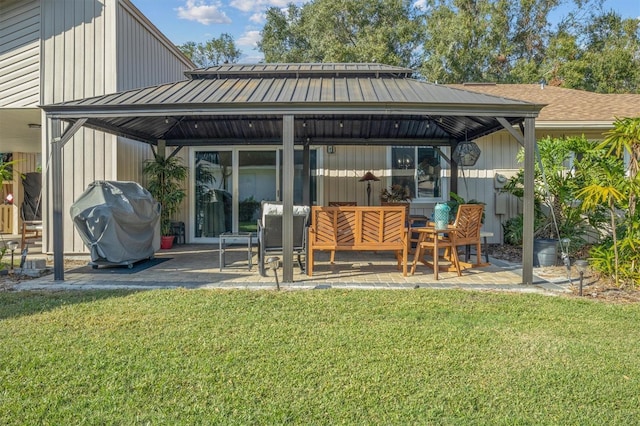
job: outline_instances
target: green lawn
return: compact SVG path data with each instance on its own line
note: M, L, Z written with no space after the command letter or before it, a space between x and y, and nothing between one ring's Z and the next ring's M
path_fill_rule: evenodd
M176 290L134 292L0 293L0 419L2 424L337 424L563 424L637 424L640 418L640 306L607 304L593 301L534 295L422 290L409 291L198 291Z

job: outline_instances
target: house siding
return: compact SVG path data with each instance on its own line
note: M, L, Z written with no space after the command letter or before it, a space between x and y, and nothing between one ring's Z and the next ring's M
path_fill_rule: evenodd
M502 243L502 223L522 211L522 207L516 198L508 194L502 194L494 185L496 173L504 174L508 177L523 166L516 161L517 154L521 145L504 130L479 139L475 141L481 150L481 154L474 166L459 169L458 188L458 194L465 200L475 200L485 203L485 220L482 230L494 234L486 240L490 243ZM498 210L497 205L498 198L502 198L501 203L503 207Z
M82 0L42 0L42 22L41 101L43 105L105 94L116 90L115 63L111 42L114 38L115 1L111 0L86 1ZM84 191L89 184L96 180L116 180L116 136L83 128L64 146L62 162L64 185L64 212L68 212L71 205ZM70 216L64 213L64 248L66 253L78 253L87 251L84 244L74 229ZM51 190L43 201L44 212L46 212L43 240L43 249L50 252L52 248L50 220ZM47 164L50 160L50 130L43 115L43 141L42 145L43 159ZM44 188L51 188L51 176L49 171L43 178Z
M333 154L323 153L322 169L320 177L323 185L322 191L323 199L317 201L327 204L332 201L356 201L359 206L367 206L366 183L358 181L368 170L381 179L381 182L371 182L371 205L379 205L379 194L385 183L384 172L387 168L386 163L386 147L336 146Z
M186 80L184 71L191 68L191 64L180 54L175 46L162 35L154 31L151 23L136 9L128 1L121 1L117 13L117 90L120 91L166 83L175 81Z
M38 0L0 0L0 63L0 107L13 108L34 107L38 104L40 93L40 72L39 65L40 43L40 4Z
M157 31L153 25L128 1L120 0L116 18L117 32L116 50L117 64L117 90L120 91L161 84L186 79L184 71L193 67L169 40ZM143 182L142 167L143 161L152 155L150 147L142 143L130 141L124 138L118 138L117 167L118 180L125 180Z
M188 68L188 61L176 54L172 46L167 45L167 40L150 24L138 25L146 19L138 16L137 10L128 0L42 0L42 29L41 104L49 104L105 94L127 89L183 79L182 71ZM95 180L129 180L141 182L141 162L151 153L148 146L82 127L64 147L62 160L64 188L64 253L86 253L87 249L75 229L68 212L71 205L85 190ZM51 190L42 202L46 213L43 241L44 250L52 252L51 205ZM43 135L42 146L43 160L48 162L50 157L50 130L43 115ZM45 187L51 188L51 171L43 178ZM151 73L151 68L168 69ZM154 46L154 39L161 41Z

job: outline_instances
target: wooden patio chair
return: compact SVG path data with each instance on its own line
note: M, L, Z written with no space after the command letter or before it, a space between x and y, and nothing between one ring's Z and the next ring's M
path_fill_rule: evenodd
M462 268L466 268L476 266L485 266L482 262L481 239L482 218L484 210L484 204L463 204L459 206L454 225L456 229L454 249L457 251L458 247L476 246L477 263L473 264L466 262L459 262Z
M357 202L355 201L330 201L328 204L329 207L352 206L357 206Z
M445 256L448 256L451 265L444 268L445 271L456 271L459 277L461 274L461 269L466 267L475 266L465 262L461 262L458 257L458 247L470 245L475 245L478 259L481 259L481 241L480 232L484 207L482 204L462 204L458 208L454 224L449 226L450 232L442 234L432 234L432 238L427 238L420 242L416 250L416 255L412 266L411 275L415 272L417 261L421 259L425 251L431 251L434 261L439 254L435 252L435 238L438 238L437 245L438 251L445 248ZM434 268L434 276L437 281L439 267L435 261L431 265L423 260L423 263L430 265Z

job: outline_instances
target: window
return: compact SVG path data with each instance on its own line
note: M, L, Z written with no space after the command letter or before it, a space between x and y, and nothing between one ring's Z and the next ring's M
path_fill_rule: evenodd
M409 186L413 199L428 199L441 198L443 194L442 161L442 157L439 152L432 147L392 147L391 154L392 185Z

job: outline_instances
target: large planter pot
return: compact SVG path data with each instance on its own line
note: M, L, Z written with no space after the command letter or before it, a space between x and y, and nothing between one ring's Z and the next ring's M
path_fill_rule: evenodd
M175 236L161 236L161 241L160 248L163 249L170 249L172 248Z
M533 267L550 266L555 266L557 263L557 255L558 239L535 239L533 249Z

